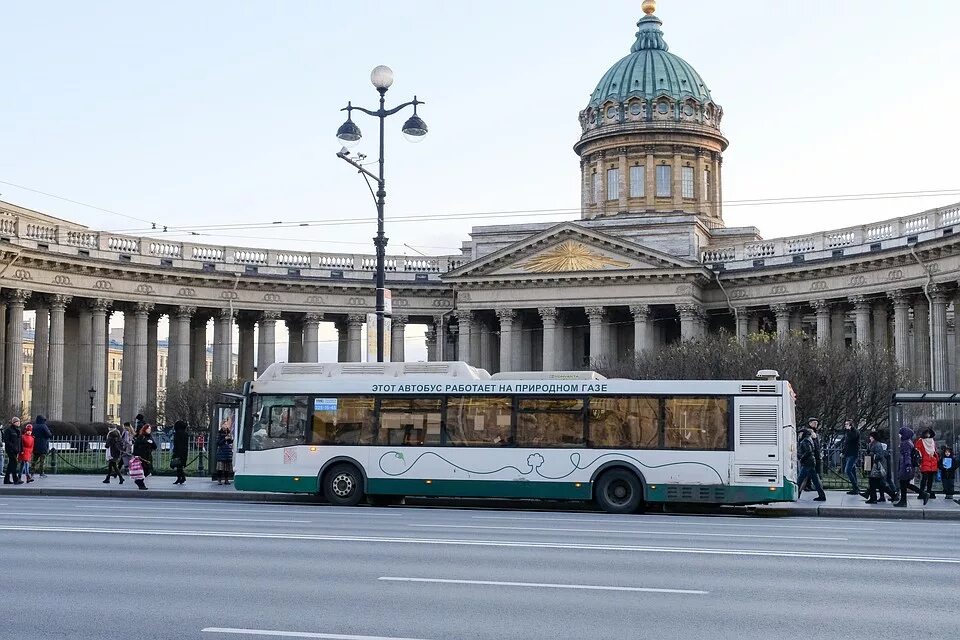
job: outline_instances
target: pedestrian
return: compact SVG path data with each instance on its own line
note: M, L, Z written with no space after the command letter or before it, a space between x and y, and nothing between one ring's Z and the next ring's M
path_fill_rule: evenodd
M892 506L901 507L907 507L907 492L911 485L915 472L913 461L914 442L913 444L914 431L908 427L901 427L898 432L900 436L899 452L900 456L898 473L899 489L899 495L900 499Z
M174 425L173 445L171 463L171 467L177 472L177 480L173 483L176 485L186 483L186 478L184 468L186 464L188 455L188 436L186 423L181 420L177 420Z
M135 416L134 427L136 432L139 433L140 431L146 423L145 418L143 414L138 414Z
M40 478L45 478L45 463L53 436L45 417L42 415L37 415L34 423L33 433L35 442L34 455L32 466L32 473Z
M874 504L880 502L885 502L884 493L890 495L891 501L895 502L897 498L896 493L887 485L887 474L888 454L885 446L881 441L880 436L876 431L869 433L868 438L866 454L870 457L871 463L868 476L869 490L867 504Z
M817 470L817 456L815 455L816 443L814 442L811 429L806 428L801 431L802 436L798 448L798 458L800 469L798 481L800 493L809 482L818 493L818 497L813 501L826 501L826 497Z
M4 477L3 484L23 484L19 472L19 455L22 450L22 434L20 428L21 421L19 417L12 417L4 431L2 439L4 447L4 451L7 458Z
M142 460L138 456L134 455L130 458L129 467L130 477L133 479L139 490L147 490L144 480L145 478L145 473Z
M33 478L31 472L31 463L35 445L35 439L33 433L33 425L27 424L24 428L21 438L21 453L19 454L20 470L21 476L26 478L27 483L33 482Z
M813 451L815 460L815 468L817 473L818 479L822 476L822 458L817 434L819 423L819 419L815 417L808 418L806 429L801 429L801 439L804 430L809 430L814 447ZM798 497L803 491L807 490L810 483L810 476L803 476L801 468L801 474L798 478L802 476L802 480L798 481Z
M216 444L216 469L218 481L218 485L229 484L232 471L233 450L232 452L233 438L229 427L225 425L219 429Z
M955 492L955 483L957 464L957 460L954 456L953 449L946 445L942 450L939 460L938 466L940 471L941 481L946 500L953 499Z
M923 430L921 438L916 441L915 446L920 458L919 469L921 474L920 491L920 497L925 506L929 499L936 497L933 490L933 486L939 467L939 459L934 438L935 432L928 428Z
M157 445L152 435L152 427L148 424L144 424L140 429L133 443L133 457L139 459L145 477L152 475L153 465L153 452L157 449Z
M847 478L851 484L851 489L846 493L849 495L856 495L860 493L857 474L857 460L859 455L860 443L860 435L858 429L854 427L851 420L846 420L844 424L844 433L841 448L843 459L843 471Z
M121 461L123 469L127 469L133 452L133 445L135 438L135 433L130 422L124 422L120 433L121 439L120 443L121 447Z
M110 477L117 477L121 485L125 482L121 472L122 446L122 437L120 431L115 425L111 425L106 438L106 454L108 462L108 468L106 476L102 483L110 484Z

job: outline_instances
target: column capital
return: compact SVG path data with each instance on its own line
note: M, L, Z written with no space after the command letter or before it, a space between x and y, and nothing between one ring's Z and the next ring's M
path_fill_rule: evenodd
M324 318L324 314L317 312L307 312L304 318L306 323L317 323L321 322Z
M495 309L495 313L498 319L502 322L511 322L516 319L517 315L516 310L512 309L503 308Z
M650 311L650 305L642 303L638 303L629 305L629 310L635 320L645 320L649 317Z
M32 295L32 291L23 289L15 289L6 292L4 296L5 299L8 303L13 304L25 305L29 300Z
M361 314L349 314L347 317L347 322L348 326L354 327L358 327L364 323L366 319L365 315ZM278 318L279 316L279 312L277 312Z
M189 319L196 313L197 309L195 306L188 306L184 305L182 306L178 306L175 313L176 317L183 319Z
M237 314L236 309L227 308L223 308L219 310L218 315L221 321L232 321Z
M892 302L895 308L908 308L910 304L910 296L903 290L896 290L887 292L887 296Z
M52 309L58 308L59 309L63 309L67 307L72 300L72 296L66 295L56 294L47 297L47 304Z
M856 310L860 310L861 311L870 308L871 302L865 296L861 295L848 296L849 302L854 305Z
M107 313L111 308L113 304L112 300L100 298L87 300L87 305L90 310L95 313Z
M137 315L146 315L153 311L154 307L154 303L144 302L137 302L134 306L134 313Z
M682 320L691 320L703 315L703 308L701 305L694 303L684 303L675 305Z
M473 313L471 310L459 309L454 311L454 315L460 323L467 323L472 322L473 318Z
M598 320L602 320L605 312L605 308L601 306L595 306L591 307L585 307L585 312L588 317L591 321Z
M261 312L261 320L268 322L274 322L280 319L281 314L280 311L274 310L269 310Z
M832 304L828 301L823 299L818 299L810 302L811 307L814 309L817 314L829 314L829 312Z
M538 309L538 313L545 324L547 321L555 323L558 317L559 313L558 309L555 307L542 307Z
M772 310L776 316L785 316L789 314L791 310L791 305L784 303L778 303L770 305L771 312Z
M927 292L931 299L931 302L935 304L945 304L947 301L947 297L945 288L942 284L932 283L928 288Z
M432 326L428 325L425 331L425 340L428 344L432 344L436 342L437 334L436 329Z
M396 315L392 315L391 320L391 328L404 328L408 324L409 318L407 315L402 315L398 314Z

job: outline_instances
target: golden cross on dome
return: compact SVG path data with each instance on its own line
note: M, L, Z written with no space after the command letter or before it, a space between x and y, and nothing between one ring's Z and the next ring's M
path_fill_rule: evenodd
M651 15L655 12L656 8L656 0L643 0L642 5L642 11L647 15Z

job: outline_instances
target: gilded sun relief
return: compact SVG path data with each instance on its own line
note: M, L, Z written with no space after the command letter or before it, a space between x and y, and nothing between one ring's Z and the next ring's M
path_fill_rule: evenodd
M597 270L609 267L627 268L631 264L627 262L613 259L592 251L581 242L568 240L520 265L521 268L529 272L536 272L540 273Z

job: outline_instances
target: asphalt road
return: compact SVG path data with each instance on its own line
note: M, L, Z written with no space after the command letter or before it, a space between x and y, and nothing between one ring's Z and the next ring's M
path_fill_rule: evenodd
M960 524L947 522L647 515L613 516L596 513L311 506L123 499L4 497L0 501L0 554L4 577L0 638L83 638L239 640L267 637L349 640L395 639L460 640L739 638L869 638L938 637L956 626L955 612L960 595Z

